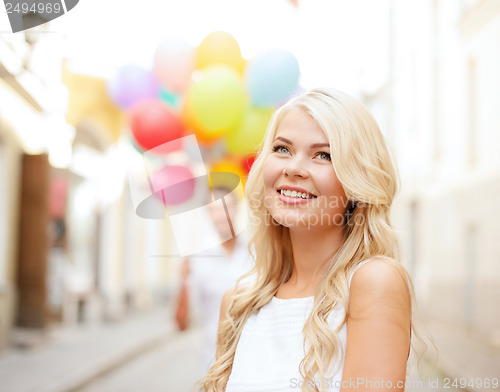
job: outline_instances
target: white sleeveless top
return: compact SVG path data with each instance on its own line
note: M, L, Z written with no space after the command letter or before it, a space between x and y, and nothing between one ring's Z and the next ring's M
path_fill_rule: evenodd
M305 354L303 347L303 335L302 331L305 321L313 308L314 296L301 298L281 299L273 297L271 301L250 316L243 328L235 353L232 370L226 388L226 392L300 392L304 382L299 371L299 365ZM339 391L344 363L346 343L347 327L345 323L339 332L339 337L342 343L344 354L341 359L339 370L334 374L327 375L324 380L317 380L325 385L329 385L327 391ZM334 330L343 320L346 310L338 303L328 315L328 323ZM356 266L348 280L349 288L353 274L363 265L374 258L383 256L374 256L363 261Z

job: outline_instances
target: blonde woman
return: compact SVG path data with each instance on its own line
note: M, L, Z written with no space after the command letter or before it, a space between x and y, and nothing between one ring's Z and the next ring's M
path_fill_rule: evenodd
M398 242L389 219L391 205L398 188L398 176L382 134L373 118L362 104L348 95L332 89L314 89L296 98L275 112L270 123L245 187L250 219L250 253L254 255L256 281L251 287L238 285L223 296L217 341L217 359L200 384L203 391L251 392L312 391L403 391L411 342L413 293L408 275L398 260Z

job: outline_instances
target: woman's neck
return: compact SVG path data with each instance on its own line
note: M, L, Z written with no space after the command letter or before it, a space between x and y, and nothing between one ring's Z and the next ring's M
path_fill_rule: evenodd
M294 263L292 273L290 278L286 283L288 290L295 291L299 294L306 294L313 295L317 282L321 277L320 270L325 261L334 255L342 245L343 239L342 227L335 227L329 230L290 229L290 234L292 246Z

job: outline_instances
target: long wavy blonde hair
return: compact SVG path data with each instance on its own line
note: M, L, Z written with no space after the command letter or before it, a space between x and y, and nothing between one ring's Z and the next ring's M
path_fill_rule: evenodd
M397 260L399 256L399 246L397 237L390 223L390 207L399 187L399 178L396 167L377 124L363 104L346 94L332 89L313 89L292 100L275 112L270 121L256 160L251 168L245 190L249 216L249 250L255 262L255 268L240 279L256 274L255 283L249 287L241 287L237 284L228 303L224 320L218 330L216 361L197 387L206 392L220 392L225 390L231 372L236 349L241 332L249 316L271 301L280 286L290 278L293 266L289 229L275 222L264 204L263 165L271 152L278 125L285 114L293 109L299 109L310 115L325 133L329 141L333 166L337 176L342 185L349 202L345 212L349 216L343 230L344 242L335 255L324 263L321 271L320 282L316 287L313 308L303 327L305 356L300 363L299 370L304 379L304 387L315 385L314 381L327 375L333 363L333 370L339 370L342 346L338 333L347 319L349 298L348 276L361 261L372 256L381 255ZM347 311L343 322L334 330L328 324L327 317L337 303L343 305Z

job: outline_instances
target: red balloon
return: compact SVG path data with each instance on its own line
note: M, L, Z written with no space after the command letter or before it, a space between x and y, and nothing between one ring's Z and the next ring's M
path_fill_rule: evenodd
M256 158L256 156L255 155L251 155L243 159L242 164L244 170L247 175L248 175L253 164Z
M130 111L130 115L129 119L133 137L139 146L145 150L149 150L161 145L183 137L184 133L184 128L182 122L174 112L165 104L158 100L152 100L148 99L139 102L132 107Z

